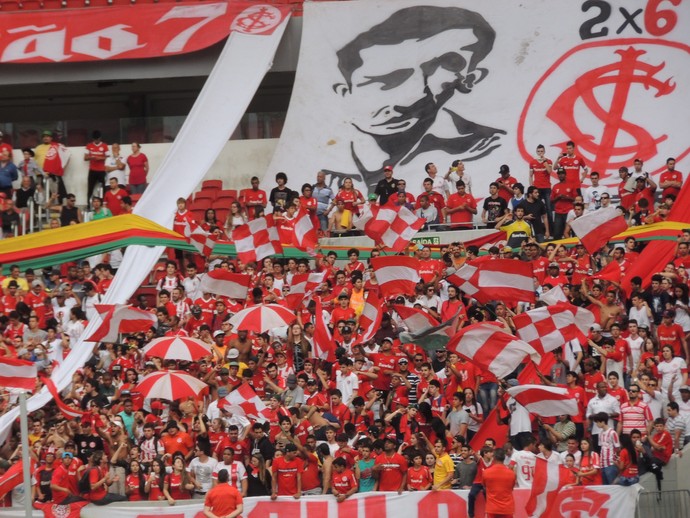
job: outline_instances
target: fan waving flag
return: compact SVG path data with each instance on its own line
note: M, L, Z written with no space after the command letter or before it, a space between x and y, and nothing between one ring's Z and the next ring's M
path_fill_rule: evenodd
M568 483L569 475L569 471L565 466L551 462L543 458L537 457L534 472L530 496L525 508L528 516L532 518L549 518L552 514L557 496L564 485Z
M447 350L457 353L481 368L490 371L499 379L511 374L528 355L536 364L542 359L539 353L529 344L521 340L504 330L502 325L491 322L483 322L468 326L459 331L448 343Z
M373 337L380 326L383 314L383 309L382 304L377 294L373 291L369 291L366 299L365 304L359 319L359 325L363 330L363 334L358 338L358 343L363 343L369 340Z
M260 261L266 257L277 254L282 254L283 250L277 229L274 223L273 216L269 215L251 221L247 224L236 227L232 232L232 237L235 244L238 257L243 263L256 262Z
M385 298L389 298L399 295L411 294L415 293L416 285L420 282L419 267L419 260L412 257L395 255L397 256L380 256L371 258L370 262L374 269L377 281L380 286L381 293Z
M196 221L189 219L185 220L184 232L184 236L190 244L194 246L200 253L206 257L210 256L216 243L216 240L213 235L205 231Z
M483 304L495 300L500 300L509 305L521 302L535 302L535 291L533 275L533 266L531 262L508 259L485 260L475 265L466 264L447 278L448 282L455 285L468 295Z
M424 225L425 220L417 216L404 206L382 206L367 204L363 207L361 215L353 218L353 225L364 233L378 244L382 243L388 248L398 252L403 251L410 241Z
M75 408L71 407L63 401L52 379L46 377L42 377L42 381L51 395L61 413L68 419L82 418L87 413Z
M421 309L397 304L392 305L392 309L396 311L409 331L413 333L418 333L438 325L439 321L429 314Z
M542 417L550 417L564 415L577 415L578 411L577 401L569 395L567 388L563 387L554 387L539 385L533 385L527 384L509 388L505 391L510 394L515 400L526 408L529 412Z
M251 279L250 275L242 274L237 274L221 268L216 268L203 275L199 287L200 291L223 296L234 299L242 300L246 299Z
M620 266L617 261L613 260L607 265L597 273L593 275L593 279L603 280L605 281L619 283L621 282L623 273Z
M581 216L572 220L570 223L572 229L588 252L594 254L600 249L614 236L624 231L628 228L627 222L621 212L616 207L611 206L588 212Z
M314 255L318 242L317 230L316 229L309 213L304 209L300 209L295 218L294 227L294 238L293 243L295 247L312 255Z
M242 415L253 420L264 422L270 418L270 414L266 405L259 397L249 384L241 384L237 389L218 401L218 408L230 412Z
M315 358L332 362L336 360L335 352L336 346L330 331L324 320L321 300L317 297L315 300L316 307L314 317L315 321L314 325L313 348L313 355Z
M304 301L305 305L311 298L311 296L316 289L324 280L327 271L322 272L297 274L292 277L289 292L285 298L286 303L291 309L296 310Z
M127 305L119 304L112 305L100 304L96 304L95 308L99 313L103 320L100 326L84 341L91 342L116 342L120 333L126 334L140 332L144 332L157 325L157 319L154 313L135 308Z
M586 342L588 332L595 321L594 315L590 311L565 302L559 302L553 305L538 308L516 315L513 319L517 336L528 343L541 354L552 351L563 346L571 340L578 339L582 343Z
M11 389L16 389L24 391L34 391L36 385L37 371L36 363L29 361L6 357L0 357L0 387Z

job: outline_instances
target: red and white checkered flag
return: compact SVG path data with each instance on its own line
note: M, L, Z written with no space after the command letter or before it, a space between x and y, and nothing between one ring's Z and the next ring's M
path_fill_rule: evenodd
M425 220L417 216L404 206L382 206L367 204L363 207L361 215L353 218L353 225L362 231L378 244L382 243L388 248L398 252L403 251L410 241L424 225Z
M264 258L277 254L282 254L283 250L277 229L272 215L268 215L251 221L247 224L236 227L232 232L232 237L235 244L238 257L243 263L256 262L260 261Z
M219 408L235 414L243 415L253 420L264 422L270 418L270 414L266 405L259 397L249 384L241 384L238 388L223 398L219 399L218 404Z
M207 232L197 223L191 219L187 219L184 229L184 236L190 244L192 244L200 253L206 257L210 256L216 243L216 241L212 234Z
M318 272L299 274L293 275L291 282L289 292L285 297L286 304L292 309L296 309L304 302L306 306L316 288L325 280L326 271L323 272Z
M301 250L306 252L313 256L318 245L318 238L317 231L309 214L306 210L300 209L295 219L294 228L294 238L293 242L294 246Z
M517 336L528 343L541 354L552 351L563 346L571 340L577 339L584 343L587 338L587 333L595 321L594 315L590 311L565 302L559 302L552 305L535 309L516 315L513 319Z

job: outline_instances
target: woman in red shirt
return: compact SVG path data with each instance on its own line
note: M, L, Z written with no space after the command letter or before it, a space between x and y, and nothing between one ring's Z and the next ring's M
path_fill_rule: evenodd
M619 471L619 475L615 483L624 486L629 486L639 482L639 471L637 463L637 454L630 435L621 435L620 440L621 448L618 459L615 463Z
M166 499L164 493L165 471L164 463L162 459L157 457L151 462L151 470L146 479L145 490L148 494L149 501L161 501Z
M173 471L165 477L165 480L163 492L170 505L174 505L177 500L182 500L191 499L191 492L195 486L189 474L186 470L184 461L182 456L175 456L173 463Z
M147 186L146 179L149 167L148 159L145 154L141 153L141 147L139 143L131 143L132 153L126 160L130 170L128 191L132 194L142 194Z
M129 466L128 473L125 480L125 492L129 501L142 501L146 500L146 488L145 490L146 483L143 471L138 460L135 459L129 462Z
M345 210L349 210L354 214L359 214L359 206L364 204L365 200L361 192L354 188L353 185L352 179L346 178L343 182L343 184L331 205L331 209L339 200L343 201Z
M595 451L592 451L592 445L590 439L584 437L581 441L581 449L582 453L579 476L582 485L602 485L601 466L599 456Z

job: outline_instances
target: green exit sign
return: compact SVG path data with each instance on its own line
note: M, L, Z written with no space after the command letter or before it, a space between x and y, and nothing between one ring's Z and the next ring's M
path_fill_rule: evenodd
M423 237L416 237L411 240L411 242L418 246L441 246L441 241L439 236L425 236Z

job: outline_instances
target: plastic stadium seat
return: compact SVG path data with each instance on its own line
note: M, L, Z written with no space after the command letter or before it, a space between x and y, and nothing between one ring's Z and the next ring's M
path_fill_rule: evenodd
M211 201L215 200L217 195L217 191L213 190L203 190L197 192L194 197L195 202L203 199L207 199Z
M196 209L196 208L191 210L192 217L199 223L202 223L204 220L206 209Z
M234 196L221 195L216 198L214 202L214 207L222 209L229 209L229 208L233 202L238 201Z
M223 184L222 180L207 180L202 182L202 191L207 190L222 190L223 186Z
M202 198L200 199L195 199L190 209L194 212L195 211L204 211L212 207L212 200L209 198Z
M227 219L229 213L229 209L223 208L215 208L216 214L216 219L222 228L224 226Z

